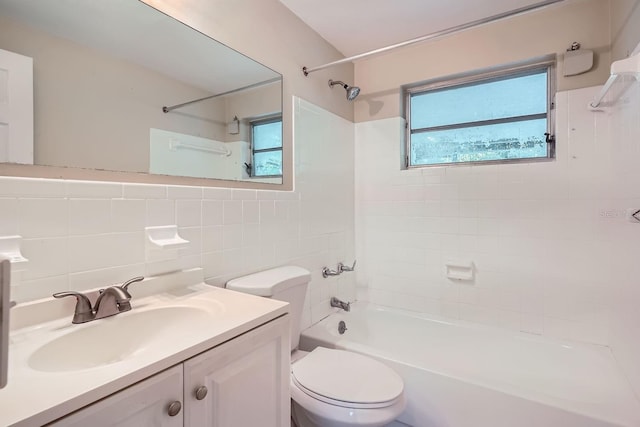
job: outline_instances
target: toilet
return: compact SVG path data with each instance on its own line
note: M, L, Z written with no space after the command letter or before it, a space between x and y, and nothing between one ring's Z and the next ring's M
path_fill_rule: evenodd
M291 379L290 384L292 403L292 416L298 427L346 427L353 426L376 427L386 426L401 414L405 406L404 385L401 377L392 369L372 358L349 351L319 347L310 352L304 352L297 349L299 342L301 317L308 284L311 278L309 271L298 266L284 266L233 279L226 283L227 289L275 299L290 303L291 327Z

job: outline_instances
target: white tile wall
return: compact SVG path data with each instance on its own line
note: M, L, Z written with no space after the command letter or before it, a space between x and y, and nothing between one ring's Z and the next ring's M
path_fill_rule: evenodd
M304 327L330 313L328 299L335 295L348 299L355 298L355 275L344 275L337 279L323 279L319 273L324 265L334 266L338 261L351 263L354 258L354 124L301 100L295 98L296 188L295 192L284 192L172 186L9 178L0 178L0 233L23 235L22 249L29 262L26 271L16 274L11 296L19 302L44 297L54 292L70 289L82 290L125 280L135 275L160 273L170 269L202 266L211 282L220 285L230 278L278 265L294 264L306 267L314 273L306 304ZM177 261L147 262L145 256L144 226L178 225L180 234L192 243Z
M550 162L504 165L441 167L400 170L400 151L404 125L401 117L356 124L357 256L362 263L358 276L360 297L381 304L499 326L511 329L602 344L610 343L609 323L617 309L612 300L616 283L628 283L629 265L619 265L621 257L627 261L635 242L640 241L640 224L627 223L622 215L626 208L640 208L640 185L636 185L640 151L638 134L609 137L610 112L589 112L586 107L599 88L589 88L557 94L557 160ZM455 282L445 277L445 262L450 259L471 260L478 267L474 283ZM627 141L622 155L618 150L619 140ZM633 120L638 123L637 109Z
M640 244L636 230L637 225L620 222L611 232L615 237L615 255L612 259L612 269L615 273L611 278L611 331L610 342L615 356L627 374L638 396L640 395L640 343L637 338L640 321L640 265L637 261ZM640 208L640 189L638 185L638 166L640 162L640 84L631 82L630 77L624 77L611 92L615 94L628 87L609 114L611 115L611 162L617 171L617 181L612 188L616 189L615 193L620 199L611 201L617 203L617 210L632 206Z

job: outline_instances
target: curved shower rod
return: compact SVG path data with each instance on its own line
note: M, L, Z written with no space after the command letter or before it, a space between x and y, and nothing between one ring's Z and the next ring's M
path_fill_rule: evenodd
M453 27L399 43L392 45L376 49L311 68L304 66L301 70L306 77L311 73L317 71L327 68L389 51L398 48L434 39L466 30L471 28L525 13L546 7L556 3L562 2L566 0L547 0L502 13Z

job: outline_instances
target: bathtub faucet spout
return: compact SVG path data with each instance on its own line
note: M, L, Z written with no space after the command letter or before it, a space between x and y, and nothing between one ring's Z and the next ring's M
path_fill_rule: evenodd
M340 308L348 312L350 311L350 302L344 302L335 297L331 297L330 303L331 307Z

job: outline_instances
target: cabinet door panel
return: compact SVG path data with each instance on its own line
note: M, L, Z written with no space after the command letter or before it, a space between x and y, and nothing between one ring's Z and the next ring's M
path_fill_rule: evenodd
M185 362L185 400L187 407L185 414L185 425L196 427L288 427L290 423L289 383L290 367L289 330L289 316L287 315L249 332ZM208 393L202 400L196 399L195 392L201 386L207 387Z
M183 404L183 376L182 365L178 365L131 386L49 425L56 427L84 427L88 426L113 427L183 427L184 408L175 416L168 416L168 408L171 403L177 401Z

